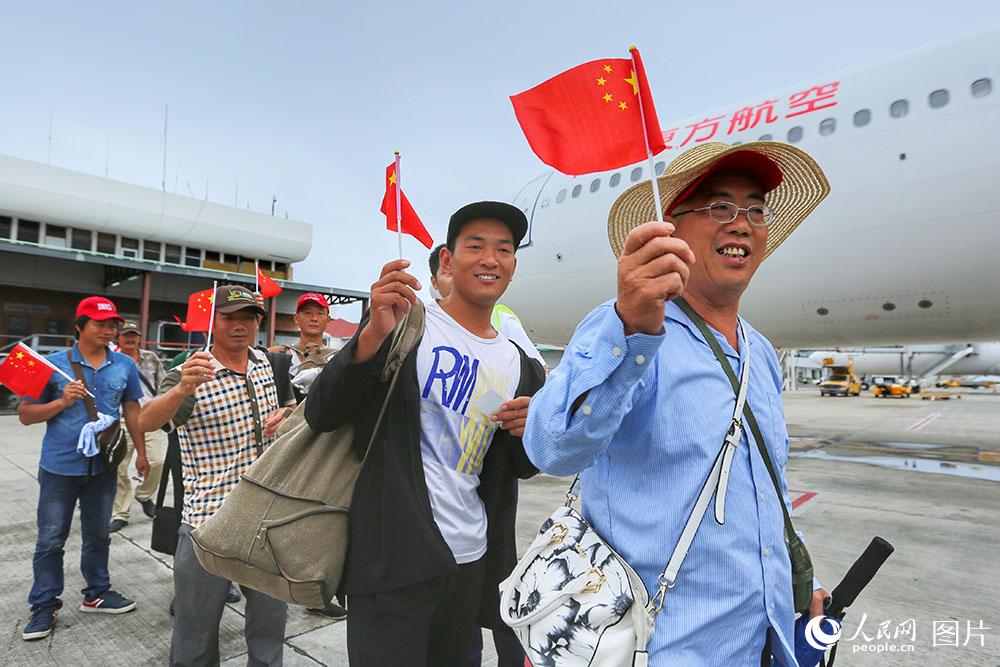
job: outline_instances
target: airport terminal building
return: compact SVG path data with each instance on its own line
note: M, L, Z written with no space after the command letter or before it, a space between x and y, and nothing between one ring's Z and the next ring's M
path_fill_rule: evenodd
M41 352L64 347L74 334L73 322L77 301L94 293L113 299L124 316L139 322L148 347L165 354L201 341L200 334L186 334L173 318L185 318L188 295L211 287L213 281L255 286L255 263L285 291L267 304L269 318L262 326L261 343L297 333L292 319L297 298L306 291L324 293L333 305L359 302L366 309L368 293L294 282L294 264L306 258L312 246L311 224L228 206L16 158L0 155L0 353L24 337Z

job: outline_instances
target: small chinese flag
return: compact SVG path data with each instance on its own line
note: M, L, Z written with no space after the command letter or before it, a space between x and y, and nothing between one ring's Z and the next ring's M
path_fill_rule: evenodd
M654 155L666 149L638 49L632 47L633 59L614 59L596 60L577 66L511 98L516 117L532 149L543 162L566 174L578 175L614 169L643 160L648 156L643 131L643 116L650 149ZM639 108L640 95L642 102L642 115Z
M176 316L173 317L180 325L184 331L191 332L207 332L209 328L213 298L213 289L210 288L191 294L188 301L187 321L182 321Z
M404 192L400 191L400 198L402 213L400 223L401 231L414 237L429 249L433 247L433 240L427 231L408 200ZM396 206L396 195L397 181L395 169L395 162L386 168L386 190L380 210L386 217L388 230L397 231Z
M18 343L0 366L0 382L7 387L10 391L19 396L28 396L37 401L54 371L53 367L32 349L22 344Z
M283 288L274 280L265 274L258 265L257 270L257 275L259 290L263 298L270 298L276 296L282 292Z

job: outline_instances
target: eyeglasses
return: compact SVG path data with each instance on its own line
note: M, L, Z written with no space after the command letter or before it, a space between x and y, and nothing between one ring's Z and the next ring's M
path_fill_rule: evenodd
M746 218L751 225L759 227L766 227L774 221L774 211L764 204L742 208L731 202L712 202L707 206L671 214L674 217L693 212L708 211L710 219L719 224L726 224L734 222L741 211L745 212Z

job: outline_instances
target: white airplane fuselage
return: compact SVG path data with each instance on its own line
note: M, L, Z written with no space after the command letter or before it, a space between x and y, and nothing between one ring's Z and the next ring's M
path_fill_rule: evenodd
M777 93L675 122L661 123L672 147L655 158L667 163L700 139L747 143L768 135L785 142L792 127L803 128L798 145L814 157L831 181L832 193L774 254L761 265L741 303L741 313L778 347L811 348L830 346L997 340L1000 335L1000 26L959 39L828 76ZM613 201L630 186L633 169L643 167L642 179L649 179L647 162L609 172L572 178L552 171L529 182L513 201L529 215L530 233L518 253L517 274L503 300L517 312L535 343L565 344L586 312L615 295L616 263L607 239L607 215ZM835 105L791 117L793 96L814 86L825 87L836 81ZM739 109L758 106L766 100L777 100L772 121L729 133L731 119ZM906 100L908 113L893 118L889 108L898 100ZM713 137L711 125L692 130L702 120L722 117ZM854 114L869 109L870 122L857 127ZM931 107L942 100L941 90L947 91L947 103Z

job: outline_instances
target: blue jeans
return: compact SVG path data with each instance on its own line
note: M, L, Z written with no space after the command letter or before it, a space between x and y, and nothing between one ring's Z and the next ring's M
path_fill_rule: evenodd
M63 549L71 527L75 507L79 499L82 536L80 568L87 585L81 592L89 602L111 588L108 567L110 541L109 527L116 488L116 470L93 476L67 476L50 473L40 468L38 472L39 494L37 513L38 534L33 561L34 580L28 599L32 610L43 607L62 607L59 597L64 590Z

